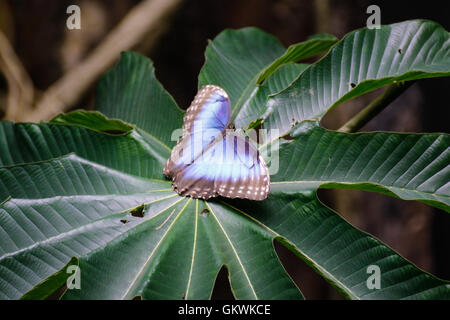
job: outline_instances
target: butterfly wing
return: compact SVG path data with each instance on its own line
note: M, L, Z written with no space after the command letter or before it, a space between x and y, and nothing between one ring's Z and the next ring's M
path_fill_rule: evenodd
M174 178L174 187L177 192L184 196L190 196L196 198L208 199L219 195L231 198L246 198L252 200L264 200L267 196L269 192L270 179L267 166L254 145L247 139L236 133L228 132L224 137L218 137L211 147L206 150L202 155L181 171L180 170Z
M164 173L167 177L172 178L179 172L194 161L201 153L216 137L222 135L230 120L231 112L231 105L227 94L222 88L212 85L206 85L201 88L188 109L184 118L183 130L183 134L177 144L173 149L170 157L166 163L164 169Z

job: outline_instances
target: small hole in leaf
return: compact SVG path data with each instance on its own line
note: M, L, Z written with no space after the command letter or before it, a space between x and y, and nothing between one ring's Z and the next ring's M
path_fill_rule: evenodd
M350 86L353 88L357 87L356 86L356 84L352 82L351 81Z
M199 213L202 215L209 215L210 213L209 209L206 208L204 209Z
M121 219L120 222L124 224L125 224L129 221L125 219Z
M186 296L186 293L183 293L181 298L183 299L181 300L185 300Z
M130 212L132 216L141 218L144 217L144 204L143 204L138 207L137 207L130 211Z
M400 47L398 50L399 55L400 54L402 54L402 49Z

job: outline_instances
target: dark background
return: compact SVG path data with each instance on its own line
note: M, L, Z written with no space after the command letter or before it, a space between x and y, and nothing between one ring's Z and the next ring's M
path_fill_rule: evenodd
M381 9L381 23L387 24L418 18L434 20L450 31L450 1L425 1L275 0L185 0L164 24L164 32L155 44L150 44L146 37L133 49L148 56L154 61L157 77L182 108L187 108L197 89L197 75L204 61L203 53L209 39L213 39L222 29L256 26L278 37L285 46L304 40L311 34L322 32L332 33L340 38L351 30L365 26L367 18L366 7L376 3ZM4 32L31 78L38 95L86 57L139 1L133 0L62 0L0 0L0 29ZM391 198L381 195L352 190L319 190L319 197L354 225L376 236L420 267L444 279L450 279L450 216L446 213L417 202L409 202ZM416 83L386 110L368 124L363 130L378 130L412 132L449 132L449 78L426 79ZM298 258L277 243L277 251L288 271L308 299L338 299L342 298L336 291ZM345 104L329 113L322 122L328 128L336 129L383 90L379 90ZM66 8L72 4L80 5L82 30L68 31L65 25L67 17ZM232 297L226 278L226 271L222 269L213 296L218 299ZM71 107L91 109L94 103L95 84ZM0 118L5 105L7 90L6 82L0 74Z

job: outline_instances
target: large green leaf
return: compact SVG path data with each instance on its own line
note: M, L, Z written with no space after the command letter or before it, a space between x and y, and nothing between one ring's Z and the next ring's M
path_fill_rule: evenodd
M51 124L24 124L0 123L0 298L46 297L63 282L62 271L74 256L78 259L81 272L81 290L67 290L63 298L147 298L194 299L209 298L217 275L222 266L226 266L235 298L244 299L301 299L302 295L286 273L274 252L273 241L279 240L304 260L348 297L354 299L450 299L450 284L419 269L375 238L353 227L316 198L317 187L351 187L384 193L402 198L419 200L448 210L448 139L446 134L397 134L383 133L347 134L324 130L314 122L295 123L288 139L279 139L279 172L272 176L271 194L266 201L218 200L206 202L178 196L162 176L162 166L170 154L171 130L180 126L182 113L154 77L150 61L138 55L127 53L101 83L96 103L105 114L132 124L102 117L100 114L80 111L56 117ZM285 54L281 45L272 37L252 28L238 31L226 31L210 43L206 55L207 61L199 76L200 84L215 83L227 89L233 104L236 118L241 124L258 126L258 119L273 114L273 105L265 106L268 96L284 90L300 73L300 80L312 67L290 63L279 65L260 85L256 84L258 77ZM372 264L381 268L381 289L372 290L367 287L367 268ZM427 76L443 75L446 66L436 67L436 72ZM269 144L262 148L263 155L277 144ZM161 117L171 122L161 125Z
M233 111L232 118L235 122L236 127L243 128L249 124L248 117L243 116L239 117L239 112L244 109L243 113L253 112L247 110L257 103L265 103L265 101L252 101L259 90L260 83L284 64L298 61L318 54L324 51L336 42L336 38L330 35L323 35L319 37L314 37L304 42L290 46L286 51L278 40L272 36L263 32L256 28L245 28L238 30L226 30L218 35L214 40L210 42L205 52L205 63L199 75L199 87L208 84L216 84L222 87L229 94ZM293 79L288 73L286 81L288 85ZM304 69L299 69L295 77Z
M297 254L347 297L353 299L450 299L450 282L443 281L419 269L413 265L377 239L353 227L333 211L326 207L318 201L314 193L309 192L292 194L274 191L265 202L235 201L228 205L245 215L253 218L256 223L272 232L278 239ZM381 272L381 288L377 290L369 289L367 285L368 274L366 269L373 264L379 267Z
M326 34L320 34L309 37L306 41L300 43L289 46L285 53L277 59L261 72L257 82L259 85L264 80L271 74L279 67L286 63L295 62L314 56L326 50L338 41L338 39L332 35Z
M60 295L60 292L65 292L67 289L66 285L69 279L75 270L69 269L73 267L78 267L79 263L77 258L72 258L63 269L52 275L40 283L20 298L23 300L42 300L56 298Z
M264 116L264 122L265 128L278 128L282 135L290 130L292 123L310 119L319 119L330 109L343 102L386 85L400 81L442 76L450 74L450 40L449 33L439 25L433 22L421 20L416 20L383 26L379 29L360 29L349 34L336 44L324 58L309 67L290 87L269 99L268 105L269 111Z
M255 120L255 114L262 114L266 111L267 100L270 95L278 93L288 86L302 71L306 69L308 65L304 64L288 63L279 67L262 85L258 86L256 90L241 109L236 118L235 121L236 126L245 128L254 124L251 122ZM256 122L260 119L258 118Z
M82 110L78 110L75 112L71 112L67 114L60 114L51 119L50 123L66 125L75 125L93 130L117 135L129 133L135 127L117 119L113 120L109 119L99 112L90 112Z
M409 200L418 200L450 212L450 136L446 134L408 134L379 132L369 133L349 134L326 130L320 127L314 122L304 122L292 131L293 140L282 140L279 151L280 161L280 170L271 177L271 191L282 190L286 192L293 192L313 190L320 186L331 188L342 187L378 192Z
M65 265L74 256L79 259L81 274L81 290L67 290L67 298L131 298L140 294L143 298L209 298L217 275L222 265L227 265L234 294L240 299L273 298L303 298L284 270L274 251L271 234L237 212L232 215L217 212L207 205L178 196L171 188L170 182L138 177L82 158L75 154L70 154L57 158L49 154L49 159L35 162L12 164L0 168L0 199L5 199L0 206L0 298L19 298ZM145 158L121 159L114 154L104 152L102 162L107 163L116 162L114 167L129 171L127 163L132 160L137 168L145 164ZM48 128L50 132L59 132L61 125L18 125L23 130L36 131L36 127ZM103 147L116 145L114 140L125 138L119 135L102 142ZM61 145L63 139L54 134L54 146ZM255 254L254 247L248 243L256 244L259 251ZM67 129L86 130L74 127L63 127ZM132 136L126 138L133 144Z
M170 151L152 139L145 139L138 131L134 130L126 134L115 135L93 131L83 127L73 126L22 123L16 124L9 122L2 122L0 126L0 167L7 167L19 164L42 161L66 155L73 152L81 157L92 161L136 176L162 178L162 169ZM96 120L97 115L93 114L92 121ZM65 117L67 122L69 117Z
M199 88L204 85L209 84L216 84L221 86L229 94L234 115L240 109L252 95L257 86L257 79L262 69L269 66L272 62L283 54L285 50L279 40L272 36L263 32L256 28L251 27L238 30L226 30L220 33L214 40L210 42L205 52L205 63L199 75L198 84Z
M230 273L231 286L236 297L243 299L266 298L274 299L301 298L300 293L290 280L277 258L271 241L278 237L351 298L433 298L446 297L447 284L419 270L372 237L353 228L336 214L319 203L313 193L286 194L275 190L267 201L261 202L235 201L230 204L219 202L207 202L179 197L166 182L137 177L81 158L77 155L70 154L57 158L6 166L0 169L0 198L7 199L0 205L0 218L2 229L0 236L0 285L2 298L18 298L61 268L74 256L78 257L81 273L81 290L68 290L64 298L132 298L137 295L147 298L209 298L215 278L222 265L226 265ZM387 288L372 292L364 285L367 278L365 267L376 263L388 277L383 277ZM35 126L61 129L61 125L18 125L21 129L35 130ZM124 159L116 164L116 168L127 168L123 163ZM140 158L134 158L136 166L140 167ZM65 129L87 130L78 128L64 126ZM112 139L124 138L120 134Z
M136 125L147 132L149 137L156 141L155 142L167 147L173 147L176 141L171 139L171 135L174 130L181 127L183 112L177 105L175 101L155 78L153 63L148 59L143 59L140 55L130 52L123 52L119 63L112 69L106 73L99 83L97 90L96 103L96 109L111 118L117 118Z

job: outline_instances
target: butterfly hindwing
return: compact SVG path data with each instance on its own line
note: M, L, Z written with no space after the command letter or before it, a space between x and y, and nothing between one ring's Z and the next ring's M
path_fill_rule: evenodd
M268 194L270 181L267 166L257 150L250 141L237 133L227 132L226 136L215 140L213 145L191 164L177 174L174 179L174 185L176 190L181 194L199 198L208 199L219 195L230 198L246 198L252 200L262 200L266 198Z

